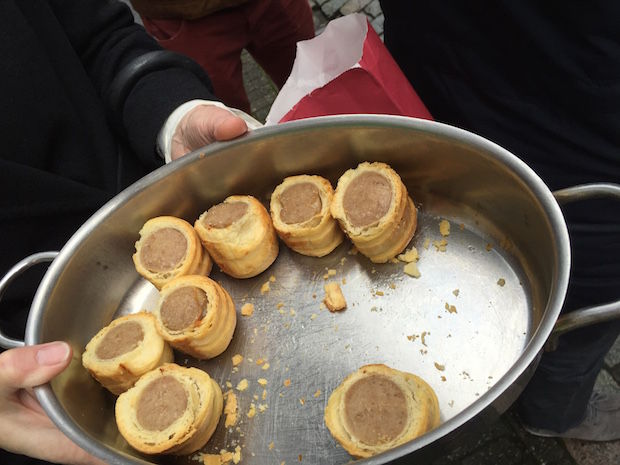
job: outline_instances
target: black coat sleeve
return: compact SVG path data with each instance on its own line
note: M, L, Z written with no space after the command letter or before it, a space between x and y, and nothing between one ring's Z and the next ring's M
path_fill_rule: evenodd
M86 71L103 101L112 124L122 132L121 136L127 138L133 149L140 157L150 162L155 155L155 144L157 135L170 113L183 102L198 98L214 100L206 74L201 76L181 64L183 60L176 64L172 61L163 69L145 74L133 82L120 103L112 101L110 91L115 79L121 71L149 52L161 50L159 46L134 19L132 13L125 4L116 0L49 0L50 6L65 30L68 38L83 64Z

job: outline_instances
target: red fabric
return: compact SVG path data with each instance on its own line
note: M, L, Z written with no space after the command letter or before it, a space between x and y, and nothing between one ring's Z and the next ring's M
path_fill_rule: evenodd
M200 19L191 21L181 20L153 20L143 17L143 23L148 32L157 39L162 47L187 55L203 66L212 80L216 96L229 106L251 113L250 104L244 88L240 52L245 48L272 79L279 89L290 75L296 52L296 42L314 37L314 26L312 13L307 0L254 0L239 6L219 11Z
M361 68L353 68L345 72L322 87L315 90L300 100L280 121L281 122L319 116L342 114L358 114L362 113L402 115L432 120L432 116L382 42L370 24L368 24L368 32L363 47L363 54L359 64Z

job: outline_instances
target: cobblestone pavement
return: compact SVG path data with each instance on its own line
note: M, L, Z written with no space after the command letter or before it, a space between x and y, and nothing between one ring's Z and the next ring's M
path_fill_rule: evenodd
M605 465L620 464L620 441L604 443L596 443L574 440L565 440L554 438L542 438L530 435L521 426L513 410L508 410L497 423L478 434L473 436L469 444L446 451L446 455L434 461L431 465L571 465ZM383 16L378 0L309 0L313 13L317 34L321 33L329 20L348 14L359 12L366 14L371 24L382 38L383 32ZM255 118L263 123L277 94L277 88L245 51L242 57L243 65L244 83L250 99L252 112ZM598 378L595 389L607 393L620 393L620 338L606 357L602 372Z

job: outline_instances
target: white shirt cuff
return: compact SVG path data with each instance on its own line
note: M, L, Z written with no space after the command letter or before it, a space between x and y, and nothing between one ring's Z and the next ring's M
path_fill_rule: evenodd
M190 111L200 105L213 105L222 108L243 119L246 123L250 131L263 126L260 122L241 110L230 108L218 101L196 100L192 100L182 104L172 112L161 129L157 139L157 145L158 151L163 157L167 164L172 160L171 155L171 146L173 136L181 119Z

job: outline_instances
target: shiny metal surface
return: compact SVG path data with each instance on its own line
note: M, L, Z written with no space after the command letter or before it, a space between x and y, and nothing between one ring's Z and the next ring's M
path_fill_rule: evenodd
M40 252L26 257L16 264L4 275L0 281L0 301L12 281L19 277L24 272L31 267L41 263L51 262L58 254L58 252ZM0 347L7 349L25 346L24 341L11 338L3 334L3 333L0 327Z
M545 346L545 349L550 351L557 349L558 337L567 332L596 323L599 323L616 319L620 317L620 301L617 301L604 304L576 310L559 317L553 329L552 333ZM604 198L606 197L620 200L620 186L608 183L595 183L576 186L556 191L553 194L557 201L562 205L583 200L595 198Z
M231 194L251 194L264 201L283 177L294 174L322 174L334 183L343 172L364 160L385 161L400 173L420 211L420 225L413 242L420 253L420 279L404 275L401 264L374 265L360 255L350 255L348 242L323 259L299 256L283 247L275 265L257 278L236 281L216 271L211 275L231 293L238 310L249 301L256 307L252 317L240 317L230 348L215 360L201 363L177 353L177 363L202 366L226 389L247 378L250 388L238 392L241 423L227 432L222 423L203 451L215 452L240 446L244 463L347 463L351 458L334 442L323 423L323 410L331 391L346 375L366 363L383 363L419 374L438 392L443 424L436 430L406 445L364 461L375 464L440 451L441 444L471 424L505 410L518 394L555 322L566 291L570 258L566 228L560 209L545 185L525 164L495 144L467 132L434 122L387 116L323 117L260 129L237 141L210 146L202 153L194 153L147 176L108 203L74 235L51 266L35 296L26 335L28 345L60 338L71 342L76 357L69 369L50 385L37 389L37 396L52 419L77 443L110 463L191 463L191 458L142 457L131 450L117 432L113 416L113 397L96 384L81 366L79 358L86 342L115 316L153 306L157 296L153 288L137 277L131 258L140 227L150 217L169 213L193 222L204 210ZM327 280L339 280L349 308L335 315L322 308L324 275L336 270ZM431 242L440 238L438 224L442 218L451 221L446 252L437 251ZM235 372L230 357L238 352L246 358ZM253 402L257 413L252 419L246 415ZM270 282L270 292L260 293L263 283ZM264 388L257 383L260 377L268 381Z

